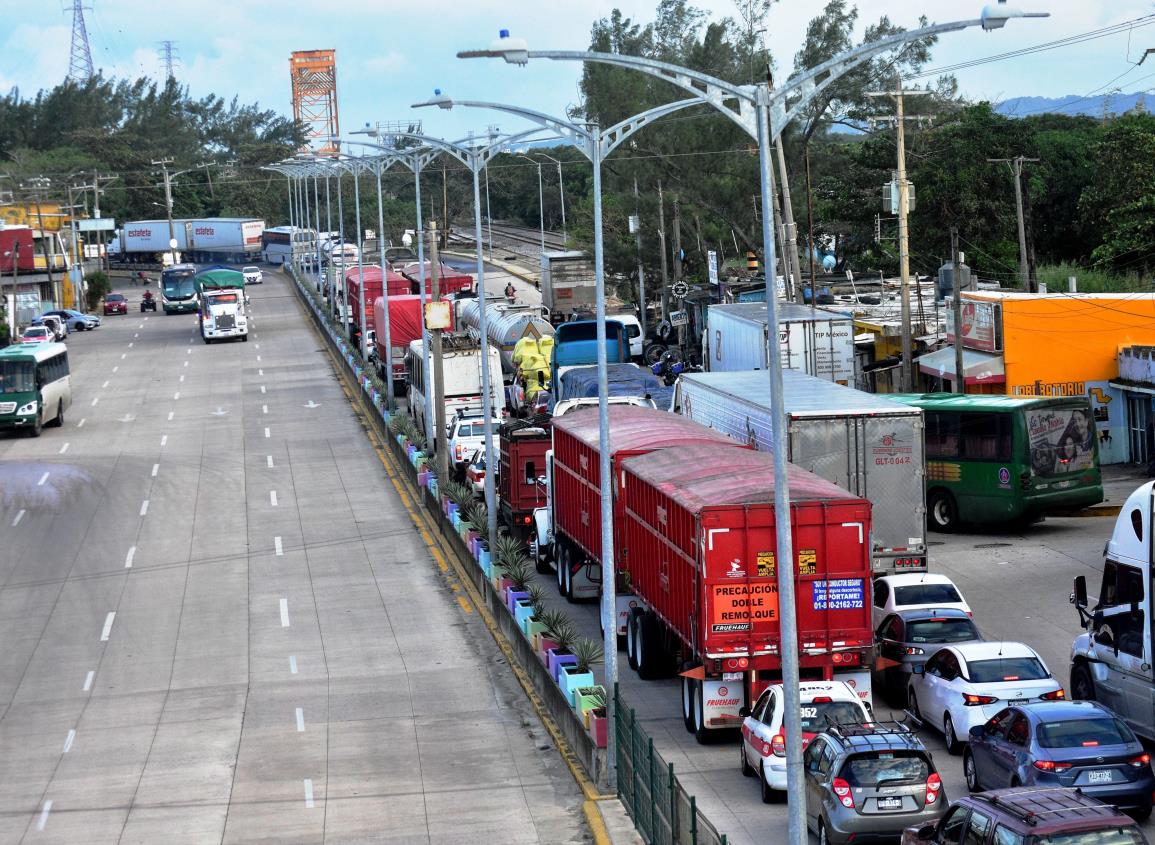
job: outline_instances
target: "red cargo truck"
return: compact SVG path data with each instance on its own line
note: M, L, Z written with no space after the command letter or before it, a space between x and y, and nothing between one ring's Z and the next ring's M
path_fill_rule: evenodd
M549 427L531 425L519 420L501 426L499 430L500 469L496 479L500 517L516 537L524 538L530 533L534 511L546 504L545 485L539 481L546 475L546 459L552 443L552 436ZM539 564L539 573L549 571Z
M28 227L8 226L0 230L0 276L15 273L30 273L37 272L36 261L38 253L42 256L43 246L34 243L32 230Z
M548 468L550 543L549 556L556 565L559 590L569 599L592 598L600 593L601 517L598 408L591 406L574 409L553 420L553 458ZM609 406L611 463L615 483L623 459L660 449L675 448L701 443L731 448L736 446L732 439L685 417L651 409L627 405ZM621 549L622 513L619 499L615 503L615 548ZM624 614L629 606L619 601L619 634L624 634Z
M377 370L380 378L386 379L386 367L392 366L394 382L394 393L398 396L405 395L407 381L406 377L405 356L412 341L422 339L422 317L419 296L406 294L389 297L390 348L385 347L385 318L383 297L378 296L373 303L373 322L377 355Z
M711 730L740 727L742 707L750 706L767 685L781 680L779 606L775 525L773 457L765 453L698 443L624 459L616 471L621 544L617 564L636 595L627 625L627 657L643 679L682 672L683 714L687 728L703 742ZM869 658L872 645L870 503L799 467L788 465L801 679L846 680L869 702L870 688Z
M448 265L440 264L439 290L442 297L454 294L462 290L469 291L473 290L474 279L472 275L458 271ZM411 292L420 294L420 262L413 262L404 266L400 272L411 283ZM432 291L430 278L431 266L430 261L425 260L425 275L427 291Z

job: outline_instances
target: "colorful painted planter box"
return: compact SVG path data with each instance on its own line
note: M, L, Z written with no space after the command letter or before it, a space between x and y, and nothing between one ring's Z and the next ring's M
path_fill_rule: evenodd
M560 686L559 674L563 665L575 665L577 660L576 656L569 652L561 653L555 648L548 651L549 656L547 665L551 676Z
M505 601L507 608L512 613L514 612L517 602L522 601L528 598L528 592L518 589L512 585L502 590L505 597Z
M605 708L597 708L589 712L589 727L591 736L595 743L595 747L600 748L606 748L608 741L608 718L606 714Z
M576 708L576 692L578 688L592 686L594 682L593 673L588 671L580 671L569 665L562 665L559 670L558 677L558 683L570 706Z
M520 629L524 632L527 620L533 619L534 607L527 601L523 600L517 602L514 608L514 618Z

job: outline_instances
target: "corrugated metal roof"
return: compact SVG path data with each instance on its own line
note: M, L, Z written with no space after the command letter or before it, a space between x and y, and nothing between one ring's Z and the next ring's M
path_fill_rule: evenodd
M888 414L910 416L912 411L909 405L893 401L883 396L864 392L793 370L782 370L786 414L796 417L842 415L881 415ZM770 388L768 370L685 374L682 381L695 383L705 388L734 395L736 399L763 409L770 409Z
M733 448L723 449L713 445L703 444L661 450L630 458L623 462L623 468L677 501L693 513L712 505L773 504L775 490L772 454ZM862 500L814 474L792 464L787 464L791 501L835 500L856 501Z
M623 405L613 405L608 408L610 428L610 452L648 448L659 449L701 442L735 445L732 439L686 417L659 410ZM599 416L597 406L578 407L553 421L554 428L564 431L595 449L599 443Z

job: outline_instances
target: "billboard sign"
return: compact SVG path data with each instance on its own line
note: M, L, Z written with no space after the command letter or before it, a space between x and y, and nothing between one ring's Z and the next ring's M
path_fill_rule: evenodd
M1001 352L1003 348L1001 305L996 302L964 299L961 305L962 329L963 347L990 352ZM952 297L946 297L946 329L948 342L954 343L956 338Z

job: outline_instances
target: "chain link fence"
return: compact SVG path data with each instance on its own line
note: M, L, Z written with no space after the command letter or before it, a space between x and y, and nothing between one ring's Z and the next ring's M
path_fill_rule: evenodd
M627 809L637 829L649 845L726 845L727 837L718 832L697 807L695 797L688 793L674 774L673 764L666 762L654 748L653 739L639 726L635 710L622 702L619 689L615 687L615 711L617 715L614 740L617 752L617 782L619 798Z

